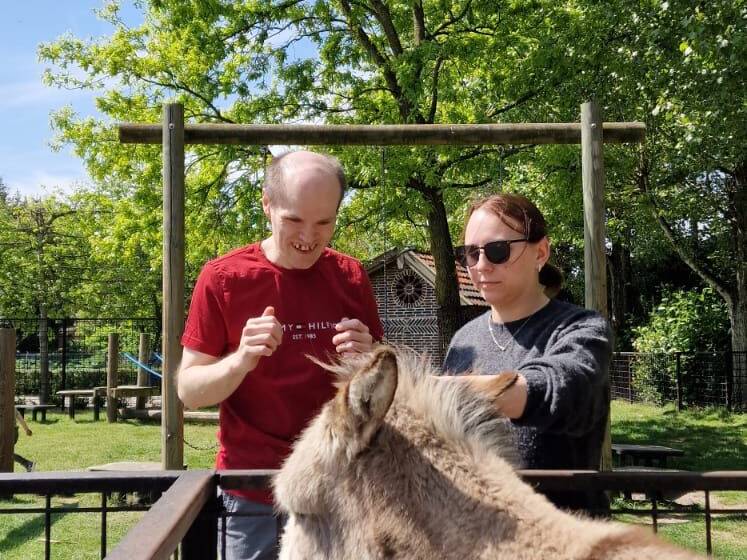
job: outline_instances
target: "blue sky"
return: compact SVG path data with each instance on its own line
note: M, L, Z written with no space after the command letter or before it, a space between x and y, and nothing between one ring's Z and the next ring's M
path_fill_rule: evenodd
M3 11L0 20L0 36L2 40L0 63L0 123L4 130L0 138L0 176L12 192L18 191L22 194L39 196L59 188L69 191L76 183L86 183L88 179L81 162L66 148L56 153L48 146L54 135L49 123L52 111L70 104L79 115L97 115L91 92L57 90L42 85L42 75L45 65L37 60L37 46L43 42L50 42L68 32L80 38L105 36L112 32L111 26L95 17L94 10L104 5L104 0L21 0L2 2ZM136 22L139 16L127 1L122 13L127 22Z

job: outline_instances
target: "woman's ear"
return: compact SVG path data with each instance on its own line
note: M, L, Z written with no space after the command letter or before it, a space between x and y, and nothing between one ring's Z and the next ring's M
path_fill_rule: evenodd
M545 263L549 260L550 256L550 244L548 239L546 236L536 243L537 250L536 257L536 266L538 271L541 270Z

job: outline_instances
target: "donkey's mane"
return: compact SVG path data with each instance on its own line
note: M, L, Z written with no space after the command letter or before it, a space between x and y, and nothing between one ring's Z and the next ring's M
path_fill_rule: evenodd
M431 365L429 357L401 347L395 347L398 370L398 383L392 408L407 408L450 442L468 446L476 450L497 454L512 464L517 464L516 446L512 439L507 418L498 415L493 404L470 388L468 384L442 374ZM337 386L345 384L360 367L366 357L354 357L335 364L320 364L326 369L338 376Z

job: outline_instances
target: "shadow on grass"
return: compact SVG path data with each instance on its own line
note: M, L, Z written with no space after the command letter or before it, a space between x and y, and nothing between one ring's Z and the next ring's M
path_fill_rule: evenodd
M670 459L669 467L695 471L722 470L739 470L747 468L747 415L734 415L725 410L705 409L679 413L671 410L662 411L658 418L623 419L612 422L612 439L615 443L652 444L675 447L684 451L684 456Z
M27 542L33 541L44 535L45 531L45 518L44 514L39 513L37 514L27 514L35 516L33 518L7 532L0 541L0 558L2 557L2 553L10 551ZM58 521L68 513L52 513L50 520L51 528ZM14 514L17 515L26 515L24 514Z

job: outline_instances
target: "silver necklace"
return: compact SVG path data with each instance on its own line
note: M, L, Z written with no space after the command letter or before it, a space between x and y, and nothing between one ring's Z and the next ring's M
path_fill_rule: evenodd
M487 315L488 325L488 329L491 337L495 344L500 350L501 352L505 351L508 346L508 342L506 345L500 345L494 333L491 322L491 315L489 312ZM509 342L513 340L517 337L519 333L527 323L532 316L533 315L529 315L513 334L509 340Z

